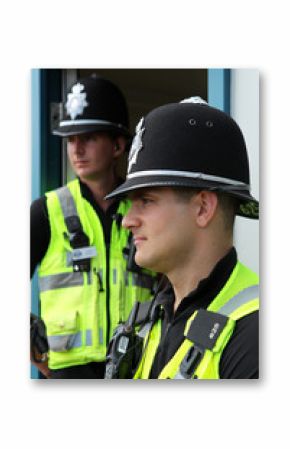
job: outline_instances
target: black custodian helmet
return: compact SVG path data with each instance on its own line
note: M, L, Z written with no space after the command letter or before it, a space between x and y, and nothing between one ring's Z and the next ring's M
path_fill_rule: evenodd
M126 181L110 194L106 198L124 195L131 191L145 187L166 186L186 187L209 190L227 193L239 200L239 209L237 214L249 218L259 218L259 203L251 194L250 189L249 164L246 146L242 132L236 122L227 114L215 108L211 107L203 100L198 97L192 97L181 102L164 105L153 110L138 123L135 136L130 151Z
M90 76L79 80L73 84L67 93L67 98L64 104L64 117L60 121L57 127L53 130L53 134L63 137L97 131L112 131L122 135L129 136L128 126L129 126L128 112L126 102L124 96L117 86L110 81L94 74Z

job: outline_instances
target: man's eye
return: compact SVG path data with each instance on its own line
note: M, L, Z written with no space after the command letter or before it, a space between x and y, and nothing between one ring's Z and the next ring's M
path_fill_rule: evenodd
M87 134L83 136L82 139L85 142L87 142L91 140L93 141L97 140L97 136L94 134Z
M141 198L142 204L146 204L144 205L151 203L152 203L153 200L151 198L145 197L143 197Z
M96 135L92 133L92 134L79 135L77 139L76 136L69 136L68 135L67 140L69 143L73 143L77 140L78 140L82 143L86 143L91 140L97 140L97 136Z

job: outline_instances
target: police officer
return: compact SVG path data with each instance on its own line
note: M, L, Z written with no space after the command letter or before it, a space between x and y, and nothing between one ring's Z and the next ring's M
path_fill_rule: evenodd
M137 250L135 260L141 266L164 273L168 279L166 287L158 292L136 337L144 339L142 352L131 375L138 379L181 379L258 378L258 276L239 261L233 243L233 233L235 214L251 219L258 219L258 203L250 193L249 167L246 146L242 133L235 121L226 114L210 106L201 99L194 97L179 103L169 104L155 109L139 122L129 157L127 180L109 195L109 199L126 195L132 200L132 207L123 220L123 226L132 232ZM111 362L118 353L118 343L110 347L117 349L113 355L107 355Z
M154 278L149 272L128 265L128 255L130 248L130 231L121 228L121 221L129 206L128 201L104 200L104 196L121 183L116 171L116 163L125 150L129 136L127 106L122 93L113 83L94 74L78 81L69 89L64 106L66 114L52 133L67 139L67 149L70 163L77 177L66 186L47 193L41 198L33 202L31 209L31 276L38 264L41 316L45 325L49 347L48 362L51 378L103 378L106 347L116 325L126 319L131 308L136 300L147 301L152 293Z

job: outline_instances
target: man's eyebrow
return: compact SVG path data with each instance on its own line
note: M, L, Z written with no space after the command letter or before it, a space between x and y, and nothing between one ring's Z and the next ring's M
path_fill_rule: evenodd
M155 192L152 189L148 188L149 189L144 188L144 189L136 191L129 193L128 194L128 198L131 199L137 199L143 197L145 195L150 195L154 196Z
M146 189L142 190L144 189L140 190L135 190L131 192L128 192L128 197L132 198L136 198L139 197L145 193L143 192L147 190Z

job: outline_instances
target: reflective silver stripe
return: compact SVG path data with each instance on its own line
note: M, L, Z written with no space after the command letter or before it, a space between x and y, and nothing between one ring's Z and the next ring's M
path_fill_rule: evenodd
M66 252L66 266L68 267L72 266L73 261L72 256L72 252Z
M55 352L60 352L67 351L67 350L79 347L82 345L82 338L81 332L76 332L78 333L72 334L58 335L48 336L48 342L50 350L54 351Z
M88 285L92 284L92 272L90 271L91 272L87 272L87 275Z
M92 330L86 330L86 345L88 346L92 346Z
M176 177L177 176L190 178L197 179L201 179L207 181L220 182L231 185L239 187L239 189L249 189L250 187L249 185L239 181L227 178L195 172L180 171L170 170L144 170L146 171L141 171L129 174L127 174L127 179L130 179L138 177L151 176L172 176Z
M65 218L73 216L78 216L78 214L75 203L74 199L68 187L64 186L56 190L56 193L59 199L61 206L63 214Z
M228 301L225 305L220 308L217 312L224 315L228 316L237 309L244 304L245 304L250 301L259 297L259 285L255 285L245 289L240 292L235 296Z
M79 119L77 120L69 120L61 121L59 124L60 127L75 125L91 125L89 124L111 125L116 126L120 128L123 128L123 125L114 123L109 121L104 120L92 119Z
M99 343L102 344L103 344L103 329L101 328L99 328Z
M116 284L117 282L117 271L114 267L113 272L113 284Z
M80 286L84 284L84 278L83 273L77 272L70 273L63 273L39 277L39 286L40 292L43 292L60 288L65 288L69 287Z

